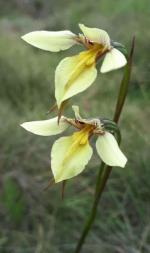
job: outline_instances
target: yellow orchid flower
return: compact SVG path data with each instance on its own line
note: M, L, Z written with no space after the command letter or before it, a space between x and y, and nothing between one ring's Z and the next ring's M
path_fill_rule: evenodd
M127 159L121 151L115 138L110 132L106 131L100 119L95 119L87 120L82 118L79 113L79 108L76 106L72 106L75 113L75 118L73 119L62 116L59 125L57 123L57 118L46 120L40 121L24 122L21 126L28 131L38 135L47 136L59 134L63 132L70 126L76 129L73 134L69 136L62 137L55 141L52 147L51 156L51 166L54 177L56 183L64 180L69 179L81 173L84 169L91 157L93 152L92 148L89 143L90 139L93 135L97 135L96 148L98 153L100 157L107 165L124 167L127 161Z
M22 39L34 46L41 49L53 52L57 52L61 50L65 50L71 47L76 44L84 46L86 50L74 56L67 57L60 62L56 69L55 76L55 95L58 107L59 109L62 103L62 102L75 95L83 91L89 87L93 83L96 78L97 74L97 70L95 66L97 61L105 54L105 57L100 70L102 74L103 73L116 69L118 69L126 65L127 61L124 55L117 49L113 45L107 32L101 29L87 27L82 24L78 24L83 34L77 35L67 30L65 31L37 31L31 32L23 36Z

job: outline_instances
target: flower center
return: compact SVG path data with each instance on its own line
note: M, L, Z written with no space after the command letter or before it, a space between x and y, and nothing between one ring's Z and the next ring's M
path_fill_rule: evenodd
M66 155L63 160L62 164L64 167L64 165L68 160L69 159L71 158L74 153L78 151L78 149L80 146L81 145L86 145L88 141L89 135L92 131L93 130L93 126L87 125L83 128L83 129L74 133L73 132L72 139L72 143Z
M92 131L93 130L93 126L91 125L86 125L83 129L74 133L72 137L73 137L73 141L77 143L79 144L77 145L83 145L87 143L89 136L89 135Z
M93 44L91 48L85 51L80 53L77 57L78 57L78 62L77 64L71 73L69 78L66 84L65 85L65 89L66 91L79 76L82 73L90 67L95 64L97 58L98 58L105 52L105 48L101 45L97 44Z

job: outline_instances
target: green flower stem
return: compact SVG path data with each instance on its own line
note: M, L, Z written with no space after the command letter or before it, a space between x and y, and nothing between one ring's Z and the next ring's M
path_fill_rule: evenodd
M101 186L100 188L102 178L104 177L105 165L103 162L100 167L99 174L97 180L96 187L95 196L92 208L87 223L86 223L83 231L79 241L78 242L75 252L75 253L79 253L82 247L86 237L95 219L97 211L97 207L99 202L99 200L101 193Z
M75 250L75 253L77 253L81 252L82 247L87 236L95 219L99 202L107 181L110 175L112 168L113 167L107 166L102 162L100 167L99 174L98 174L96 186L94 200L90 215L86 223L81 236L78 242L77 246ZM126 98L130 79L131 73L133 55L135 42L135 38L133 38L130 53L128 58L128 62L125 68L123 79L122 79L119 92L117 101L114 115L113 119L116 124L118 123ZM119 145L121 140L119 135L117 133L118 139L118 140ZM107 127L110 127L109 123Z
M135 37L133 37L130 53L128 59L128 64L126 66L123 78L121 82L120 88L117 101L114 115L113 119L115 123L118 123L122 110L124 105L128 90L130 80L132 65L133 56L135 45Z
M99 173L97 179L96 185L95 194L94 200L91 212L87 222L85 225L84 229L81 236L75 251L75 253L79 253L82 247L86 237L95 219L97 213L97 209L99 201L103 191L108 178L111 172L111 167L104 165L106 164L102 162L100 168ZM119 134L118 139L120 138L120 135Z

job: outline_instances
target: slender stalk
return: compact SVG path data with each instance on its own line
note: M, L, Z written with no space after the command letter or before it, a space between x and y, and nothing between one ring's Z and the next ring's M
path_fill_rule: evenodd
M96 187L95 191L95 195L93 204L90 215L86 223L81 236L78 242L77 246L75 250L75 253L77 253L81 252L82 247L87 236L95 219L97 211L98 204L106 184L112 169L112 167L108 166L106 166L102 161L97 179ZM135 39L134 37L132 41L131 50L129 56L127 65L126 66L123 78L121 82L120 88L117 101L114 115L113 119L115 123L118 123L120 117L125 101L127 94L129 84L131 73L132 61L134 49Z
M101 185L100 183L103 177L105 166L105 165L106 164L102 163L100 168L99 173L97 180L96 187L95 196L91 212L90 211L90 215L86 224L85 225L84 229L81 236L75 251L75 253L81 252L80 251L87 235L95 219L97 211L97 206L99 201L100 193L100 189L99 185Z
M128 64L126 66L123 78L121 82L120 88L119 90L118 97L117 101L114 115L113 119L115 123L118 123L122 110L124 105L128 90L131 74L132 66L133 56L135 45L135 37L133 37L131 47L130 53L128 59Z

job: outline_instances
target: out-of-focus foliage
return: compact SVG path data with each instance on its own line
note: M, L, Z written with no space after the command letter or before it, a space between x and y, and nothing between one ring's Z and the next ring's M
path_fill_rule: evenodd
M132 77L128 98L120 122L123 137L122 148L129 160L126 169L114 168L101 202L99 206L99 212L94 226L82 251L88 253L92 252L99 253L150 253L150 206L149 201L150 197L149 142L149 109L148 105L150 97L149 84L149 78L150 66L149 62L150 38L149 22L150 10L150 0L114 0L110 1L106 0L93 1L47 0L16 0L6 1L2 0L0 4L0 140L0 169L1 173L0 184L1 190L0 201L0 252L28 253L33 252L39 253L62 252L69 253L73 251L83 224L89 212L94 191L95 180L99 165L99 159L95 152L92 160L83 174L68 182L65 199L61 202L60 193L60 185L56 185L46 191L43 190L52 176L50 170L50 149L55 137L46 138L35 136L24 131L18 125L25 120L43 119L53 116L45 114L55 101L54 96L54 71L59 61L65 56L72 55L81 48L71 49L67 51L58 53L52 53L41 51L26 44L19 38L25 33L35 30L43 29L54 30L68 29L79 33L78 22L91 26L106 29L114 40L124 44L129 48L132 36L136 35L136 44ZM115 101L123 70L119 70L106 74L100 74L94 85L82 94L72 99L70 104L77 103L82 107L83 115L87 117L111 117L115 106ZM71 110L67 107L66 114L71 116Z
M10 220L15 222L15 224L17 224L21 222L23 218L23 216L25 209L25 204L23 198L22 192L19 186L11 177L8 177L4 182L2 200L2 202Z

